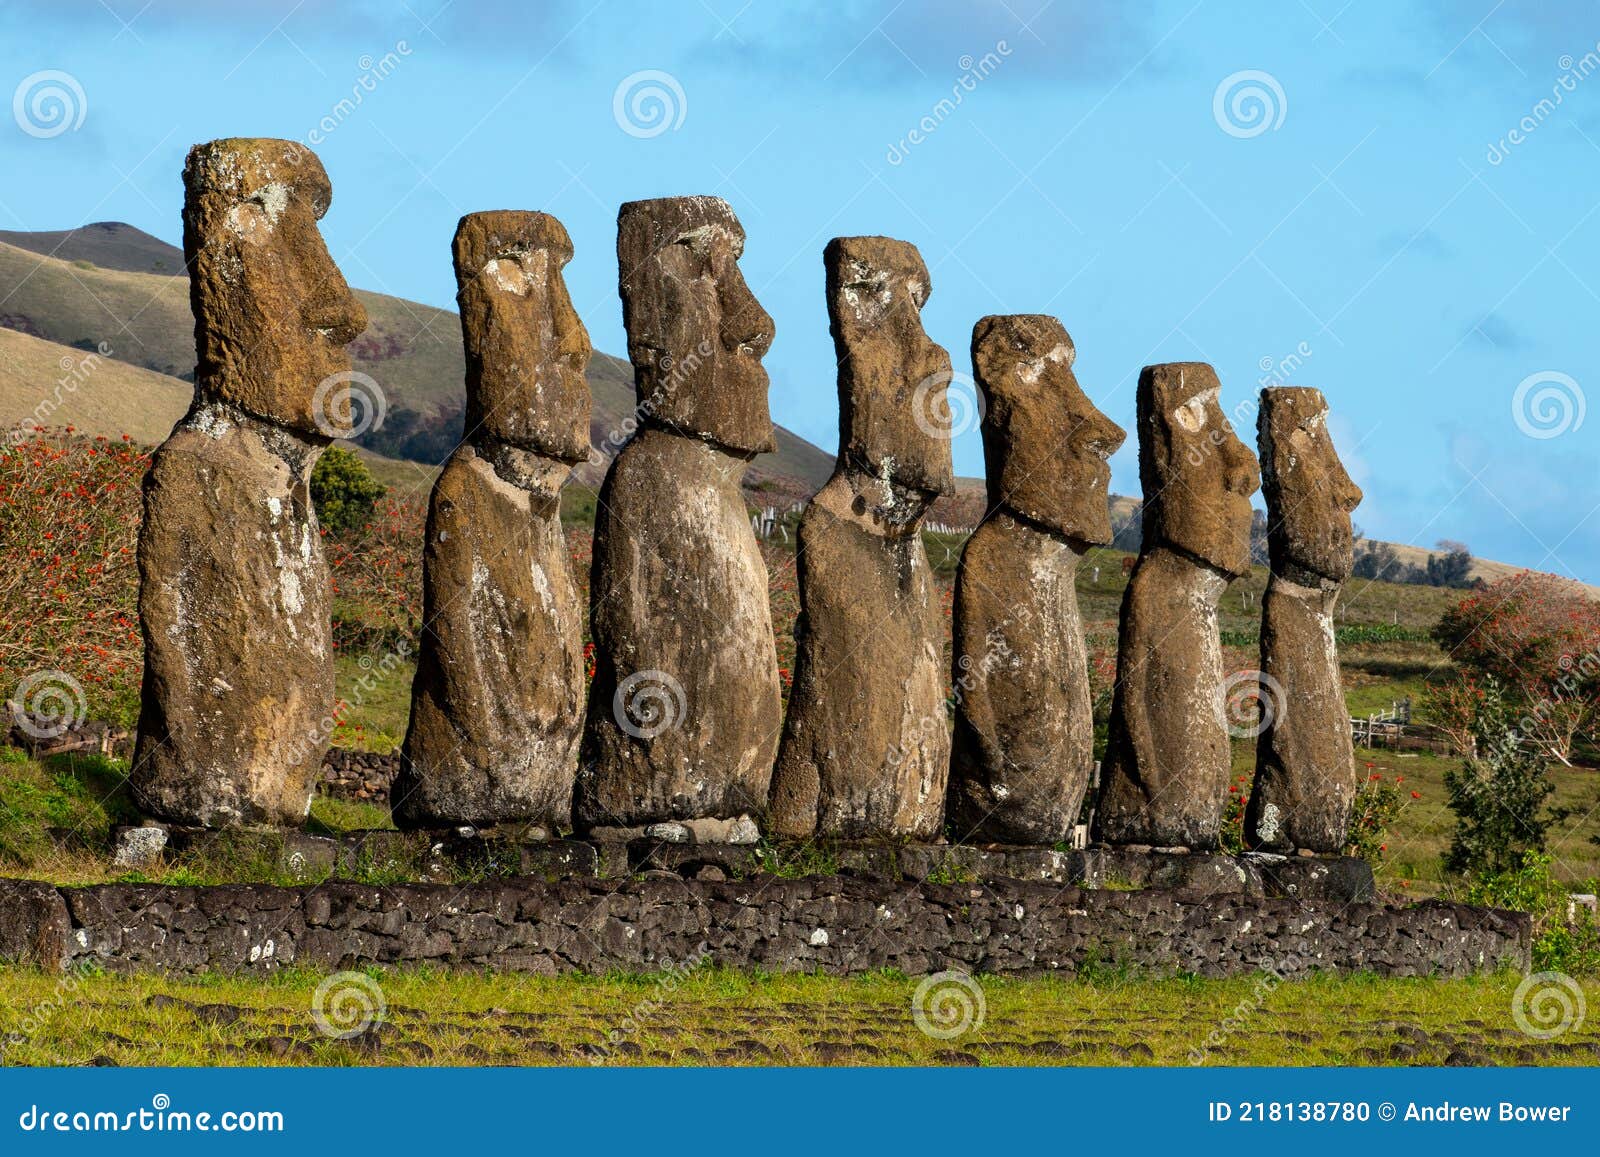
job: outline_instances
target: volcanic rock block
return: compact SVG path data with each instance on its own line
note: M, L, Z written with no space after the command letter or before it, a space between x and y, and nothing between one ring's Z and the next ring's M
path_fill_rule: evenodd
M1094 824L1094 838L1110 843L1209 850L1217 845L1230 762L1229 732L1223 714L1222 656L1216 609L1229 581L1249 571L1250 497L1260 485L1256 462L1235 435L1219 403L1220 387L1213 368L1202 363L1174 363L1145 367L1139 379L1137 403L1143 509L1143 548L1121 605L1118 670L1102 784Z
M1358 783L1348 716L1336 654L1333 612L1339 592L1353 565L1352 513L1362 495L1342 467L1326 427L1327 404L1320 390L1279 386L1262 390L1258 435L1268 513L1271 575L1263 601L1261 637L1261 729L1257 741L1257 771L1245 818L1245 841L1250 848L1336 853L1343 847Z
M316 227L331 198L328 179L316 157L289 141L224 140L192 149L185 171L185 255L189 266L198 358L195 404L155 455L145 481L139 559L145 662L139 738L130 779L139 805L162 819L211 827L250 822L297 822L304 818L332 729L333 687L328 573L309 493L309 475L328 438L348 427L348 398L326 387L350 366L342 347L362 331L366 319L329 256Z
M938 422L951 376L949 356L922 329L920 311L931 288L927 271L915 247L886 237L835 238L825 250L830 321L840 368L841 446L835 473L807 508L800 524L797 559L801 611L796 627L795 678L772 788L770 819L773 832L789 838L933 838L940 832L949 761L940 607L920 534L922 517L936 497L953 491L949 430Z
M542 213L502 211L469 215L460 222L454 244L467 370L467 441L448 460L431 495L424 560L424 626L401 769L391 790L391 808L402 827L486 825L525 821L563 828L569 823L583 708L582 614L560 521L560 490L573 464L587 457L590 398L583 375L592 347L567 293L561 271L573 249L560 222Z
M761 360L773 338L773 322L750 292L737 265L745 235L728 205L716 197L691 197L627 203L619 214L620 287L642 429L615 458L598 500L591 579L591 630L596 654L574 808L578 828L635 826L660 822L763 814L780 725L781 697L764 562L746 514L739 481L754 454L774 448Z
M365 329L367 317L328 253L317 226L331 204L331 185L320 160L292 140L226 139L195 146L185 166L184 246L196 326L196 393L201 398L228 403L269 422L311 436L319 445L349 429L348 398L329 388L330 379L351 369L344 347Z
M956 711L948 811L956 840L1047 845L1070 839L1092 771L1094 729L1085 644L1075 590L1076 568L1087 547L1110 542L1108 459L1126 435L1090 403L1073 375L1074 345L1061 323L1052 317L1020 315L982 318L973 329L972 354L976 381L982 391L990 511L965 546L956 585L953 634Z

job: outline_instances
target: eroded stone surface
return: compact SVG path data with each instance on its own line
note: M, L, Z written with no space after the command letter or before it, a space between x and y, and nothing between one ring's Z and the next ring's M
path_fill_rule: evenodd
M543 213L498 211L463 217L454 246L467 370L467 442L448 460L432 492L424 557L424 627L400 772L390 792L396 821L410 827L526 821L564 828L569 820L583 708L582 615L560 521L559 492L573 464L587 457L590 396L583 376L592 347L572 306L561 271L573 252L562 224Z
M643 429L616 457L599 496L591 577L591 630L596 656L574 811L579 829L763 814L781 720L781 700L764 562L748 519L739 483L752 455L774 446L766 399L767 376L759 361L772 341L773 323L750 292L737 266L744 233L728 205L717 198L693 197L629 203L619 214L620 287Z
M303 819L332 729L333 688L328 574L308 487L311 468L329 438L349 428L348 395L335 379L351 367L343 347L365 328L365 316L328 254L316 226L331 201L328 179L317 157L291 141L231 139L195 146L185 168L184 244L196 324L197 367L195 404L154 456L145 483L139 558L145 662L139 739L130 780L140 806L167 820L213 826L245 822L296 822Z
M224 139L194 147L185 166L184 246L196 326L196 393L201 399L225 401L269 422L317 437L332 437L347 430L352 416L337 389L317 391L330 376L351 370L344 347L366 328L366 316L325 247L317 225L331 203L331 184L318 157L293 141L265 139Z
M1327 403L1319 390L1279 386L1262 390L1258 432L1269 525L1269 553L1272 573L1263 602L1261 653L1263 720L1257 743L1257 771L1245 818L1245 839L1250 846L1270 850L1301 849L1337 853L1344 844L1358 780L1335 643L1334 610L1339 591L1354 564L1351 514L1362 495L1342 467L1326 427Z
M772 788L771 830L791 838L814 834L849 839L891 837L930 839L940 831L950 758L939 604L920 534L921 519L935 497L952 489L948 432L919 428L917 406L940 406L949 380L949 357L921 329L920 310L930 290L926 269L913 245L885 238L840 238L825 249L830 318L839 364L842 446L834 475L808 506L799 529L797 564L801 610L796 626L795 676Z
M533 491L501 476L481 451L469 444L451 456L433 489L424 552L424 628L400 770L391 789L391 808L403 826L478 825L524 820L564 827L568 824L583 710L582 606L569 571L556 493Z
M120 971L263 973L290 966L331 969L376 963L551 973L659 972L666 962L705 957L721 968L848 974L891 968L915 976L954 969L987 974L1073 973L1085 965L1117 961L1146 974L1259 975L1266 961L1284 979L1344 969L1400 976L1464 976L1529 966L1530 916L1431 900L1405 907L1180 889L1162 892L1082 889L1054 883L921 884L827 877L716 882L674 879L526 881L381 887L335 881L298 889L248 885L196 889L124 884L60 890L73 930L64 964ZM10 916L11 898L0 884L0 916Z
M529 450L561 462L577 464L588 457L591 398L584 374L593 349L586 331L573 306L562 271L574 252L562 222L545 213L506 210L468 214L459 224L453 246L467 373L466 431L473 444L501 443Z
M212 827L243 823L298 823L304 819L332 730L333 686L329 577L309 492L309 476L320 447L219 403L199 403L156 452L144 483L144 516L139 540L140 617L146 643L142 705L131 783L140 807L163 819Z
M948 804L952 833L959 840L1051 844L1070 838L1092 770L1094 728L1084 639L1075 590L1076 567L1087 547L1110 541L1107 458L1121 445L1125 433L1090 404L1071 371L1075 350L1061 322L1047 316L985 317L974 329L972 353L976 379L984 398L984 433L991 513L967 541L957 579L954 609L952 682L957 703Z
M1147 366L1140 375L1137 399L1141 481L1144 493L1143 544L1121 611L1118 670L1102 784L1094 822L1095 838L1111 843L1211 849L1217 843L1230 763L1229 737L1223 713L1223 671L1216 608L1229 581L1248 571L1250 498L1260 483L1255 460L1235 435L1219 403L1219 383L1213 370L1202 362Z
M641 423L717 443L723 450L747 456L776 449L767 400L768 378L761 361L774 337L774 323L751 292L738 265L746 233L729 205L720 197L692 196L624 203L618 217L618 255L622 304Z

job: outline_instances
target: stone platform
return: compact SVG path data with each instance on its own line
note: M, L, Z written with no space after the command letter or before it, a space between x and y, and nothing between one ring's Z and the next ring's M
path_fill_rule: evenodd
M0 958L56 969L96 967L110 971L264 973L285 965L324 968L411 964L552 974L656 971L704 955L715 967L840 974L890 968L915 976L949 969L1020 975L1114 969L1149 975L1188 973L1211 977L1267 972L1289 979L1320 971L1364 970L1387 976L1456 976L1529 966L1530 917L1434 901L1406 907L1177 888L1133 891L1000 879L980 884L891 881L842 875L795 879L766 876L734 881L669 878L664 874L619 879L573 878L551 882L522 878L470 884L374 886L342 881L296 887L241 885L198 887L122 884L60 889L36 882L0 880Z
M367 831L332 837L277 830L205 831L167 828L167 847L179 855L194 850L224 862L268 862L289 879L373 878L433 881L528 876L550 880L590 878L609 879L656 873L711 882L769 875L844 875L867 880L945 883L1014 880L1112 890L1185 889L1218 894L1366 902L1376 898L1371 868L1357 858L1205 853L1102 847L1074 850L1027 847L871 843L786 845L699 843L691 839L638 837L617 840L523 839L517 835L460 829L432 832Z

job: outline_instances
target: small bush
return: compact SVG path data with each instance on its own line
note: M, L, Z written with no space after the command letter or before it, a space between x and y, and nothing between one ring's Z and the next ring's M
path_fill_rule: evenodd
M387 492L386 488L374 478L363 461L353 451L335 445L325 451L314 466L310 481L310 494L320 524L332 534L362 530L371 521L378 502Z
M1352 804L1344 854L1361 857L1375 868L1379 866L1386 848L1389 831L1403 808L1404 796L1398 776L1392 781L1370 771L1360 785Z
M1556 788L1547 771L1545 754L1521 736L1497 681L1491 677L1483 682L1483 696L1473 728L1477 754L1444 774L1449 806L1456 815L1456 828L1443 862L1447 871L1481 878L1517 871L1529 852L1544 852L1549 828L1568 814L1545 803Z
M1576 975L1600 972L1600 929L1588 908L1578 908L1576 923L1569 923L1569 887L1554 879L1551 856L1537 852L1527 852L1516 869L1483 876L1474 882L1466 894L1469 903L1526 912L1533 916L1532 964L1535 971L1554 970Z

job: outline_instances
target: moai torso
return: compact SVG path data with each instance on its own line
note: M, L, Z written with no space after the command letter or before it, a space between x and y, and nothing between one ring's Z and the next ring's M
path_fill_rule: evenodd
M348 395L330 389L351 366L343 347L365 328L365 316L329 256L316 227L332 197L327 177L317 157L290 141L224 139L192 149L185 168L184 238L197 340L196 392L193 407L155 454L145 482L139 557L145 668L138 742L130 778L137 801L150 813L178 823L217 826L254 822L296 823L304 818L332 730L334 700L328 574L308 487L311 470L330 438L349 431Z
M990 513L971 536L962 555L955 593L952 684L956 706L949 798L951 833L956 840L1050 845L1071 837L1092 770L1094 730L1085 645L1075 588L1077 566L1087 547L1110 542L1108 459L1126 435L1088 401L1073 375L1074 346L1060 322L1048 316L985 317L974 329L971 359L985 403L983 418Z
M561 271L573 253L570 240L558 220L542 213L501 211L463 217L453 243L467 368L467 441L448 459L432 492L424 553L424 626L401 769L390 795L397 822L414 827L535 822L553 831L569 824L583 705L582 615L560 522L560 490L574 464L587 456L590 399L584 375L592 347L568 296Z
M836 471L801 517L797 561L801 612L796 627L796 670L772 792L770 819L773 832L786 837L931 839L939 835L948 774L949 744L940 608L920 533L922 516L936 497L953 491L949 434L935 420L951 376L949 355L922 330L919 312L931 288L926 269L914 246L886 238L836 238L825 250L830 321L840 368L841 446Z
M1122 604L1117 675L1102 782L1094 822L1094 838L1113 844L1212 849L1218 840L1230 761L1229 737L1222 710L1223 676L1217 605L1230 580L1249 572L1250 497L1260 484L1255 460L1234 434L1219 404L1219 383L1211 367L1200 362L1148 366L1141 372L1137 398L1141 481L1144 494L1142 549Z
M1362 496L1341 465L1326 427L1327 403L1319 390L1279 386L1262 390L1258 437L1268 515L1271 575L1263 602L1261 637L1261 703L1255 780L1245 814L1245 844L1260 850L1336 853L1343 849L1358 783L1348 713L1343 694L1335 644L1333 611L1339 592L1353 565L1353 531L1350 515Z
M759 815L764 807L780 726L781 700L764 562L747 516L739 482L752 457L775 448L761 360L772 340L774 324L750 292L737 265L745 234L726 202L712 196L626 203L619 214L620 286L642 428L615 459L598 499L591 580L591 623L596 657L574 808L580 829Z

